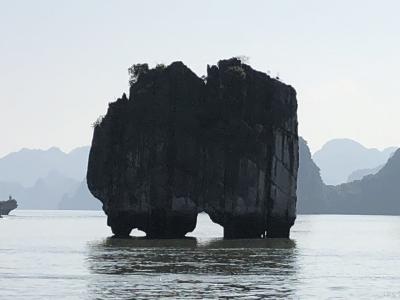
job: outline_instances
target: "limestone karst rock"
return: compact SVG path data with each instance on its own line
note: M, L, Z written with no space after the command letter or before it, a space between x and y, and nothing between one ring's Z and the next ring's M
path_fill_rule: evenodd
M114 103L110 103L107 114L95 126L88 167L87 180L91 193L103 203L103 208L108 217L108 224L116 236L127 236L135 227L147 233L147 237L166 238L179 238L194 230L198 213L205 210L213 221L224 227L224 237L229 238L258 238L266 235L270 237L287 237L296 217L296 189L298 161L297 108L296 93L293 88L234 59L220 61L217 66L208 66L206 80L198 77L181 62L175 62L166 67L161 66L151 69L142 66L131 86L129 99L124 95Z

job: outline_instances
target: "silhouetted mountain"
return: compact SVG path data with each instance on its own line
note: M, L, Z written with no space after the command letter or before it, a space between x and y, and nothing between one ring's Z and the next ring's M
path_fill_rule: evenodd
M37 150L23 149L17 152L12 153L0 159L0 199L8 198L8 195L13 195L18 201L20 209L57 209L65 194L73 194L78 188L86 174L89 147L83 147L77 148L68 153L64 153L59 149L54 147L47 150Z
M78 210L101 210L102 206L100 201L94 197L92 195L89 191L87 185L86 180L85 180L79 184L78 188L71 193L71 192L64 195L58 207L59 209Z
M351 182L353 181L360 180L364 177L368 175L372 175L375 174L381 170L384 166L385 165L379 165L378 167L367 169L363 169L357 170L351 173L347 180L347 182Z
M25 188L21 185L17 183L1 182L0 183L0 201L8 199L10 195L14 195L13 196L18 199L19 196L25 194L24 190Z
M54 147L47 150L39 150L23 149L17 152L12 153L0 159L0 181L5 182L14 182L26 187L32 187L39 178L45 178L50 172L54 171L61 175L80 181L85 177L88 157L89 147L82 147L74 150L67 154L61 151L60 149Z
M318 151L313 155L313 159L320 168L323 181L327 184L334 185L340 184L346 182L351 173L357 170L364 169L372 169L377 167L386 163L391 154L395 151L396 148L391 147L381 151L377 149L369 149L357 142L350 139L335 139L328 142Z
M302 139L299 140L299 169L297 195L298 200L297 205L298 213L307 214L317 213L338 214L389 214L400 215L400 149L396 151L386 164L382 166L375 175L367 175L363 179L335 186L329 185L325 185L321 179L318 166L313 162L307 143ZM392 151L386 150L388 156Z
M306 141L300 137L299 140L299 166L297 186L297 212L300 214L322 213L325 209L327 205L326 200L326 187L321 178L320 171L318 167L312 159L310 151Z
M362 180L355 181L337 186L329 186L327 196L329 205L328 209L330 213L363 214L381 214L400 215L400 150L399 148L395 153L381 170L377 174L365 176Z
M352 172L348 178L347 182L351 182L356 180L360 180L364 177L368 175L372 175L378 173L385 165L385 163L374 168L366 169L362 169ZM396 150L396 148L395 147L391 147L384 150L382 151L385 152L389 157L389 158L393 156Z
M12 183L0 183L0 196L2 200L9 195L11 195L18 201L19 209L57 209L60 202L64 194L76 189L79 185L79 181L65 177L57 172L52 170L45 178L39 178L32 187L26 188L18 184Z

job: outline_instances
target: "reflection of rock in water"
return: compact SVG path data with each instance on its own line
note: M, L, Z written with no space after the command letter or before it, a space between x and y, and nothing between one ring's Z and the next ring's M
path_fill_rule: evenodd
M135 291L135 298L155 296L156 291L161 295L173 297L172 290L182 297L190 297L194 294L204 297L208 294L215 298L224 296L229 290L230 296L246 295L265 296L269 294L286 297L293 295L296 278L296 245L294 241L285 239L257 240L227 240L219 239L200 241L195 239L173 240L160 240L134 239L107 239L101 242L90 245L88 259L89 270L93 273L98 274L103 282L95 281L91 286L91 292L97 298L104 288L109 289L116 295L122 295L127 291Z
M149 239L145 237L138 237L122 238L110 237L99 243L94 246L97 247L104 247L109 249L116 248L126 248L130 249L139 248L156 248L160 247L171 248L192 248L197 247L197 239L193 237L186 237L182 239Z

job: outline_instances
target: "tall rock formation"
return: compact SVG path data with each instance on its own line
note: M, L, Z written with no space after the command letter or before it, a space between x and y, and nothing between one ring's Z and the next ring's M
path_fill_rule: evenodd
M93 195L101 201L113 233L119 236L127 236L134 227L145 231L148 237L178 238L195 229L198 211L206 211L213 221L224 227L224 236L228 238L258 238L266 235L272 237L288 237L296 216L296 191L298 160L297 109L296 93L293 88L234 59L220 61L217 66L208 67L206 80L199 78L181 62L175 62L166 67L160 66L149 70L147 65L137 65L131 87L129 100L125 95L110 105L106 116L96 124L89 159L87 178L88 186Z

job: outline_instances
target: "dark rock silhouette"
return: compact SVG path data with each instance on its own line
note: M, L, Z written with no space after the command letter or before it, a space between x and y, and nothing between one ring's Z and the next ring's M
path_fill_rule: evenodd
M151 69L142 64L136 69L128 100L125 94L115 102L110 104L106 117L96 122L89 160L87 179L90 192L103 203L103 208L108 217L108 224L116 236L128 236L133 228L145 231L148 237L167 238L180 238L195 228L198 211L206 211L212 220L224 227L224 237L229 238L259 238L266 235L270 237L288 237L296 216L296 189L298 162L297 103L295 89L254 69L234 58L220 61L217 66L208 67L206 80L199 78L181 62L175 62L166 67L162 66Z
M0 216L3 215L8 215L10 211L11 211L17 208L18 207L17 202L17 201L10 196L8 200L6 201L0 201Z

